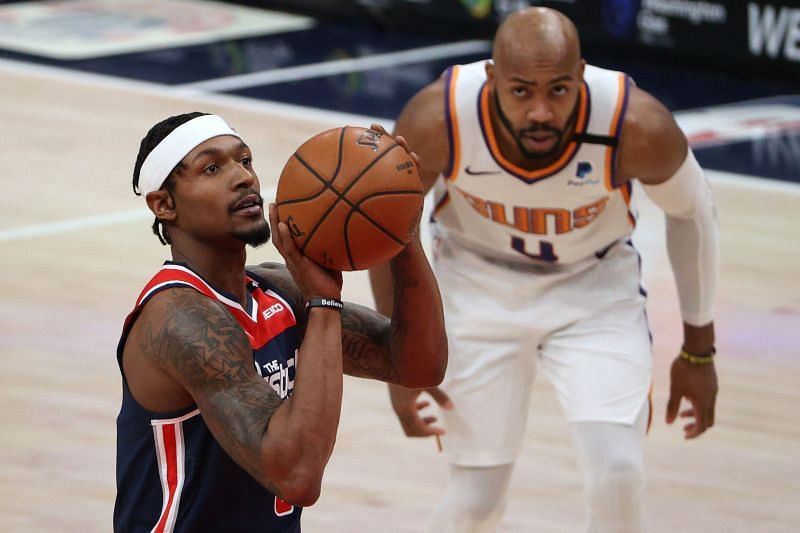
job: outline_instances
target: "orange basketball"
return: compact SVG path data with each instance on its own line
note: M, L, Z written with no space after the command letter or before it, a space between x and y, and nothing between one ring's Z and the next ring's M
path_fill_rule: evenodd
M423 192L416 166L409 154L390 137L366 128L346 126L319 133L300 146L285 165L279 179L276 197L278 218L287 224L296 244L303 254L326 268L349 271L367 269L390 259L406 246L423 207Z

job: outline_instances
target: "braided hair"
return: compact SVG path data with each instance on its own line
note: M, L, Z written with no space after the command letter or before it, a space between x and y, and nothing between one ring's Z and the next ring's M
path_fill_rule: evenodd
M146 158L154 148L179 126L195 118L209 114L200 112L191 112L170 117L155 124L147 133L141 142L139 151L134 166L132 186L134 194L141 196L139 188L139 181L141 168ZM157 216L152 225L152 231L163 245L171 244L170 236ZM171 193L174 189L173 169L165 181L163 187Z

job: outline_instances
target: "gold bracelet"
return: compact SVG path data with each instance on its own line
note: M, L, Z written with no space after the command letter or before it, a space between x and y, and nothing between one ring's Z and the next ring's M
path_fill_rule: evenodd
M692 354L682 349L680 353L680 357L686 360L691 363L700 365L713 363L713 359L716 352L715 348L712 347L711 352L707 355L702 356L698 355Z

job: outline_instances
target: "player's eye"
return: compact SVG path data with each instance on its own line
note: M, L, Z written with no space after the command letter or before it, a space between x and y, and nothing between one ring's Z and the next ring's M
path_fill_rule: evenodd
M514 96L517 97L525 97L528 93L528 89L525 87L513 87L511 91Z
M553 95L554 94L560 96L568 93L568 88L564 85L557 85L552 88Z
M242 158L241 163L244 167L248 167L249 168L252 164L252 158L248 156Z
M212 163L204 167L203 172L207 174L213 174L217 172L218 172L219 168L217 165Z

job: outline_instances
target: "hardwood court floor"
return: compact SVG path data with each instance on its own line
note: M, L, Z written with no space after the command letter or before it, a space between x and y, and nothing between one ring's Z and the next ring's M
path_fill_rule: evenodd
M357 118L219 97L177 95L148 85L111 83L0 62L0 162L0 258L0 531L109 532L114 494L115 421L121 392L114 351L123 319L140 288L167 255L150 231L142 200L131 193L130 174L139 142L149 126L168 115L198 109L221 113L251 144L264 190L269 190L292 149L314 133ZM679 428L664 425L668 366L680 341L677 307L658 217L644 202L637 241L643 252L650 315L655 336L654 422L647 448L647 501L652 531L711 532L794 532L800 523L800 416L800 348L796 331L800 325L800 295L795 277L800 270L800 192L789 186L754 186L728 176L712 175L722 225L722 272L718 305L718 369L721 384L716 427L698 441L684 443ZM420 532L445 483L446 468L432 441L404 439L391 411L383 384L347 378L341 427L320 503L304 512L304 532ZM523 455L514 476L510 504L501 532L580 532L583 517L580 478L561 415L550 387L541 379L531 399L533 406ZM371 303L364 274L350 274L344 282L347 299ZM277 259L269 245L250 253L250 263Z

